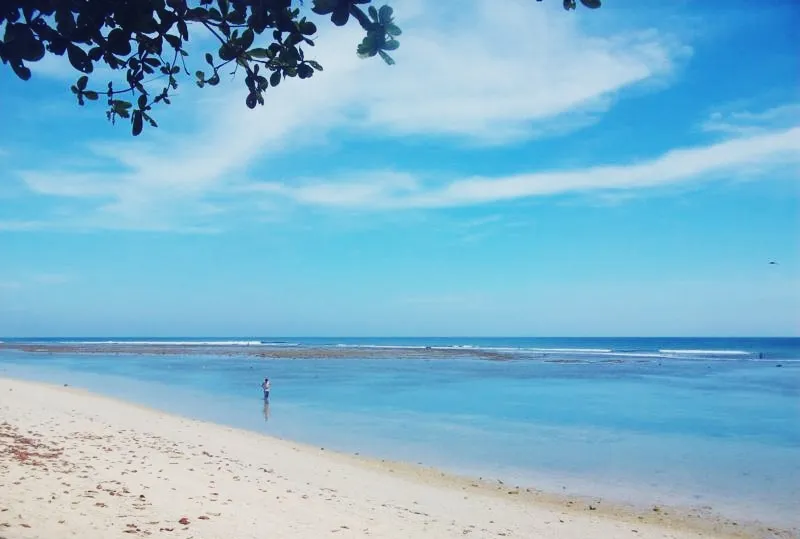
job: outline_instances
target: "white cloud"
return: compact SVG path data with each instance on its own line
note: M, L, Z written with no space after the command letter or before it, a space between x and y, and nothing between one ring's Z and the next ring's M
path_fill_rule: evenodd
M0 290L16 290L29 289L36 286L52 286L65 284L72 281L72 277L66 274L58 273L37 273L35 274L27 275L23 278L10 280L0 281Z
M800 125L800 102L781 105L758 112L746 111L723 112L719 111L713 113L701 126L704 131L721 133L727 135L750 135L767 131Z
M31 280L35 283L43 285L56 285L65 284L73 280L70 275L59 273L40 273L32 276Z
M100 164L114 163L114 168L101 173L72 169L20 171L26 184L35 194L98 199L95 211L84 218L84 225L96 227L165 230L206 225L210 215L222 210L208 198L230 190L245 175L264 177L247 170L256 161L322 141L333 129L344 128L379 137L411 135L444 136L472 144L495 144L575 129L592 122L609 107L618 91L668 75L686 48L652 29L607 37L586 35L579 29L579 18L551 5L518 0L508 0L501 11L489 0L453 4L400 0L395 3L398 21L404 30L401 47L396 53L398 64L390 69L377 59L359 60L354 53L362 32L355 26L322 32L316 48L308 50L326 69L308 81L289 81L267 92L267 105L255 111L246 110L240 95L241 80L232 81L227 88L209 90L197 105L197 130L171 137L169 125L179 120L165 112L159 130L147 130L145 136L122 144L93 143L90 150ZM421 190L413 176L383 174L382 183L350 182L343 186L314 185L291 188L292 197L309 204L354 206ZM181 99L196 99L198 89L188 89ZM281 192L289 189L274 183Z
M19 175L30 190L39 194L52 196L84 198L109 197L113 196L124 183L125 178L111 175L95 173L69 173L55 174L47 172L31 171L21 171Z
M672 150L657 158L648 161L623 165L608 165L569 170L530 173L499 177L477 177L458 179L442 186L426 185L423 180L404 176L404 182L385 181L386 172L379 172L366 186L363 179L351 184L344 177L334 182L323 181L309 182L299 186L274 183L265 183L252 188L274 195L280 195L300 204L368 209L435 208L475 205L529 197L592 191L628 191L693 181L702 181L724 175L737 176L755 170L784 165L796 165L800 163L800 126L786 130L737 138L711 145Z
M423 306L427 308L444 307L477 308L486 302L486 298L478 294L433 294L431 295L407 296L396 298L395 302L401 305Z
M37 230L46 227L47 223L43 221L27 220L0 220L0 232L7 231L13 232Z

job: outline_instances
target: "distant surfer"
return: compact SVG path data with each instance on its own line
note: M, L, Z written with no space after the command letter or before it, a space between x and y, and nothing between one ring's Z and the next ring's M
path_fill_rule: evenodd
M269 401L270 387L270 383L269 378L265 378L262 384L261 385L263 392L264 397L264 401L267 402Z

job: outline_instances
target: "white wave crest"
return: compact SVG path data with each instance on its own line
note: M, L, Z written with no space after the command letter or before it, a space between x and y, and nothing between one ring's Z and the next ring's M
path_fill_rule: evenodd
M662 349L658 351L663 354L684 355L749 355L752 353L738 350L713 350L691 349Z
M135 341L123 340L110 340L106 341L60 341L59 344L103 345L135 345L140 346L144 345L155 346L262 346L266 345L260 341L241 341L237 340L219 341L167 341L139 340Z

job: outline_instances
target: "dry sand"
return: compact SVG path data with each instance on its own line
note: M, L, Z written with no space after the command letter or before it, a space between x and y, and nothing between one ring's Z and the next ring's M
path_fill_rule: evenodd
M345 455L244 431L182 418L77 390L0 378L0 539L112 538L141 536L233 539L302 538L541 538L588 539L607 538L794 537L790 533L734 523L706 515L681 514L671 509L642 512L579 499L561 498L448 475L430 469Z

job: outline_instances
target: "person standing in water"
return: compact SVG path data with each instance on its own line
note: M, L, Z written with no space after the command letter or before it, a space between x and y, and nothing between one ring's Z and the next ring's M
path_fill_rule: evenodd
M263 384L262 382L261 387L263 391L264 397L264 402L269 401L270 387L270 382L268 378L265 378Z

